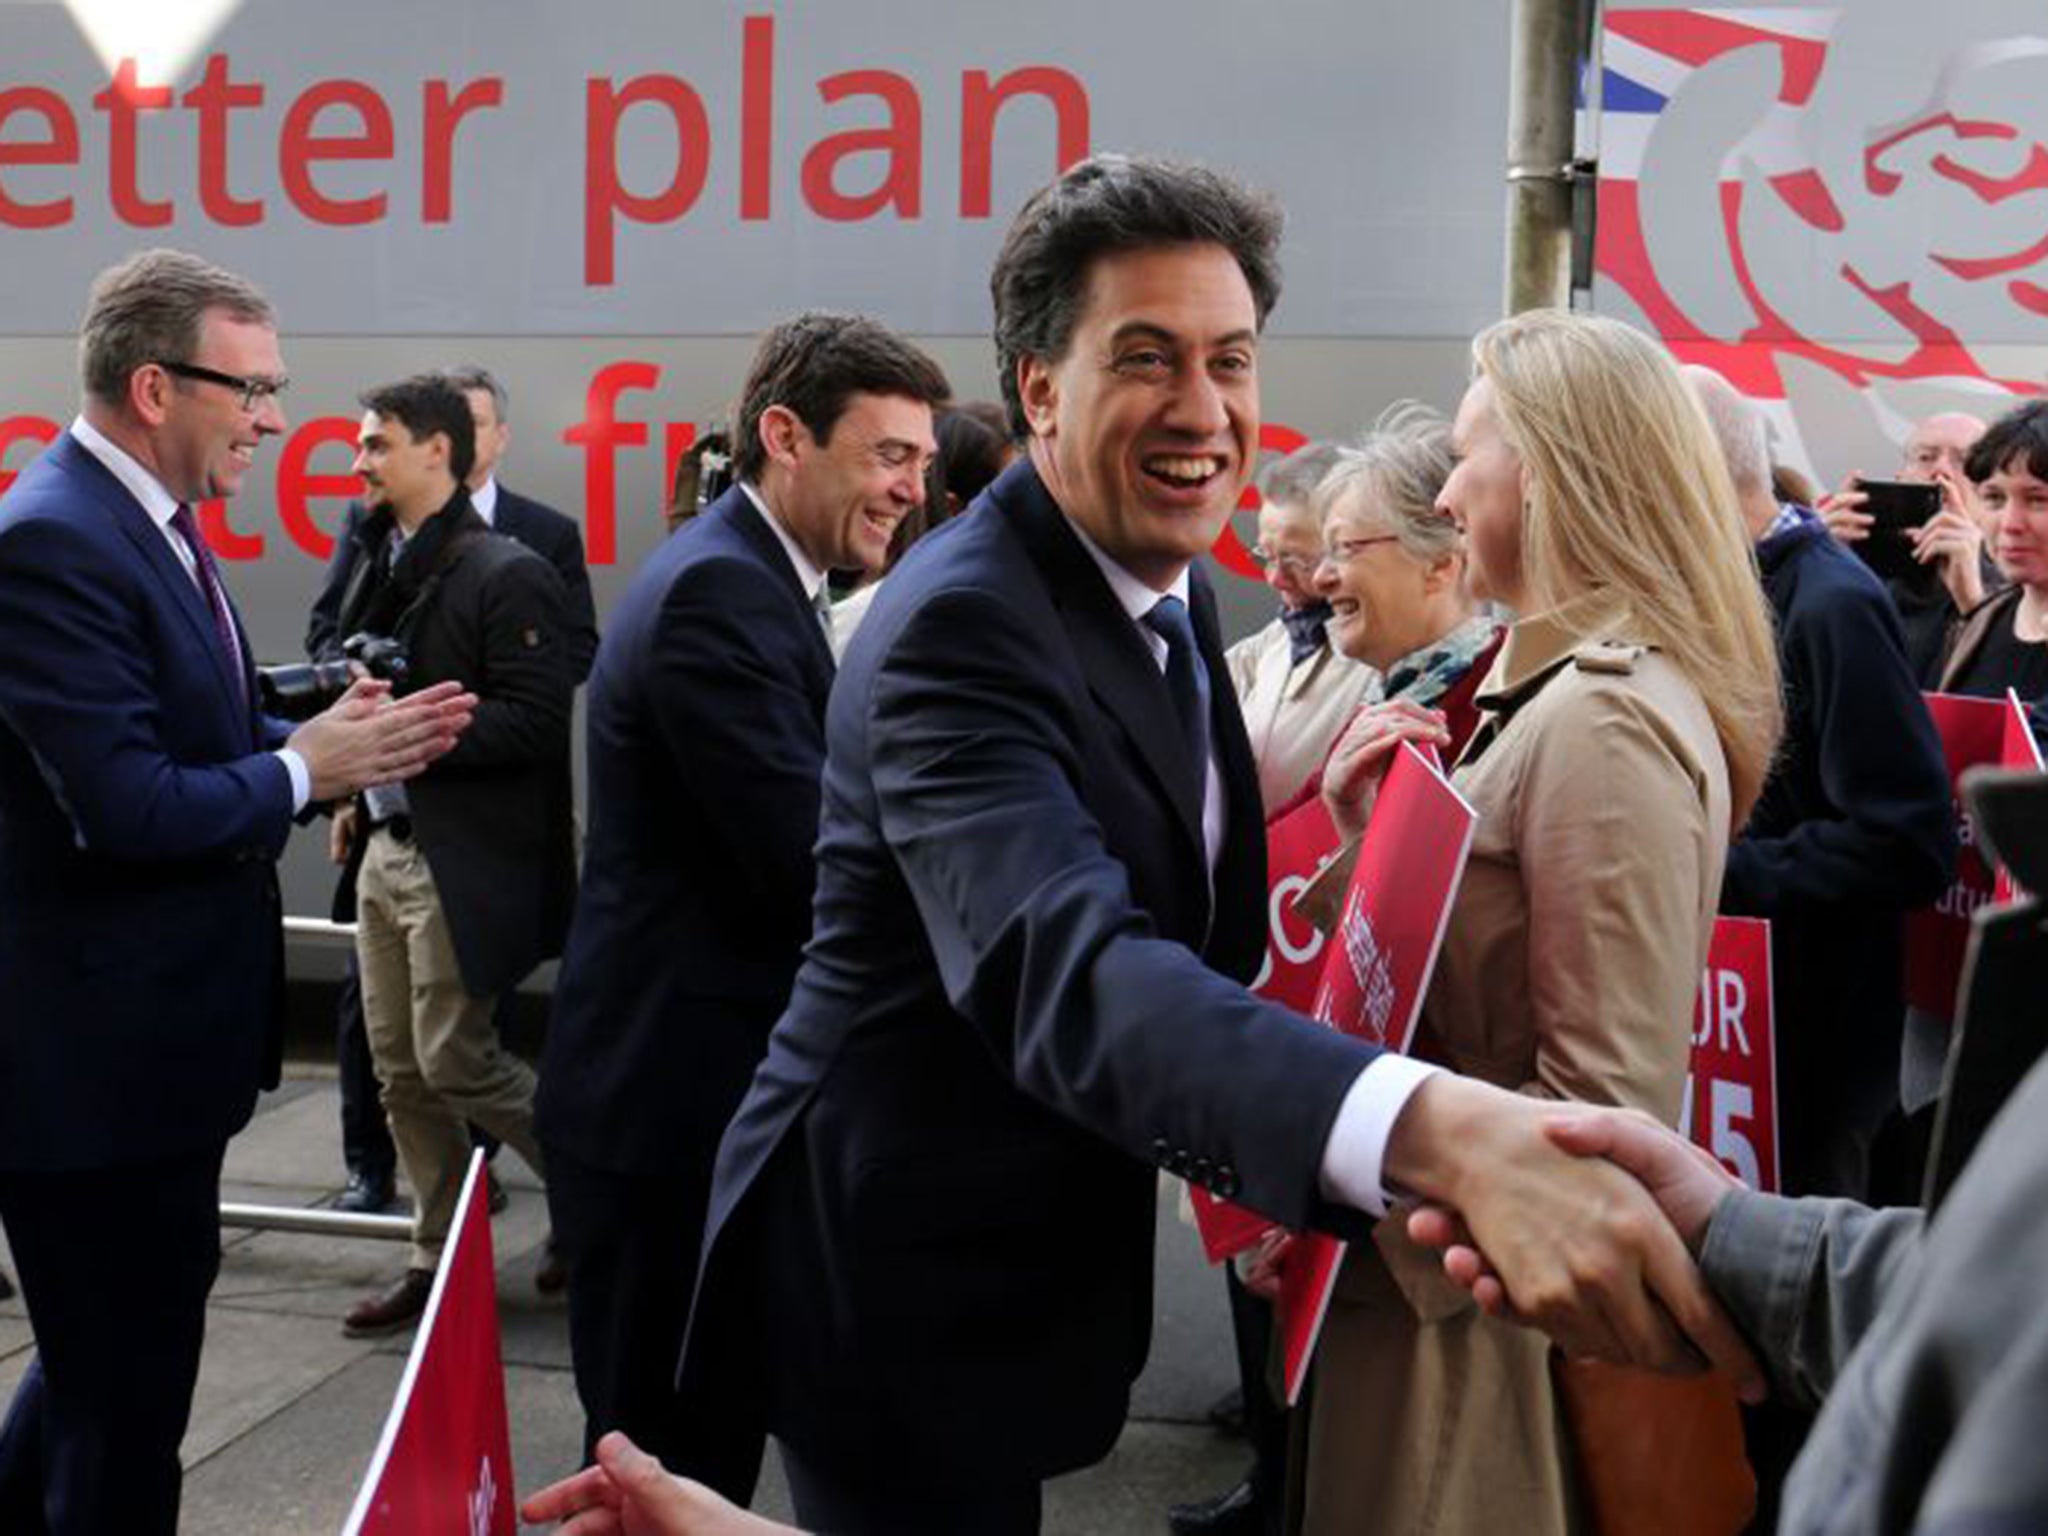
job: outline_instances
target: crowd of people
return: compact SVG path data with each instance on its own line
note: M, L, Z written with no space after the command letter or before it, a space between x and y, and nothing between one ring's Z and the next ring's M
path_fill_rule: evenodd
M2018 1529L2048 1509L2043 1473L2006 1465L1985 1493L1963 1477L2048 1414L2048 1375L1995 1350L1958 1364L1931 1293L2048 1168L2009 1126L1973 1162L1978 1225L1862 1207L1917 1202L1948 1023L1907 1012L1898 961L1905 915L1947 889L1958 852L1949 776L1922 691L2048 695L2048 404L1921 424L1895 477L1936 488L1887 583L1858 554L1888 536L1867 480L1804 496L1748 401L1620 321L1538 311L1486 328L1451 416L1410 401L1266 468L1254 551L1280 611L1226 652L1201 559L1258 465L1260 334L1280 292L1278 208L1214 172L1104 154L1040 189L1011 224L991 280L1001 405L964 404L931 358L875 320L804 312L764 336L729 418L678 464L670 528L598 629L575 522L498 484L510 402L485 370L421 374L364 391L352 506L307 628L312 677L260 674L189 506L237 490L286 386L275 316L246 281L178 252L145 252L100 276L87 306L80 417L0 504L0 884L16 917L1 941L0 1055L0 1208L39 1348L0 1432L0 1529L168 1533L218 1241L219 1159L278 1063L276 858L291 822L323 809L357 948L339 1023L349 1208L387 1209L401 1169L417 1201L406 1270L344 1319L358 1336L404 1328L424 1311L472 1144L508 1145L544 1178L553 1233L539 1283L565 1289L587 1471L529 1499L526 1516L580 1531L762 1532L749 1503L772 1435L805 1529L838 1533L1035 1532L1043 1480L1108 1453L1148 1346L1158 1170L1269 1215L1277 1230L1225 1271L1252 1463L1243 1485L1169 1514L1188 1533L1613 1530L1616 1487L1725 1483L1726 1458L1618 1454L1601 1423L1743 1401L1759 1527ZM1330 928L1389 764L1404 742L1433 747L1478 820L1411 1056L1332 1033L1247 990L1266 947L1266 827L1320 800L1336 838L1298 913ZM1700 974L1717 914L1771 918L1784 1195L1751 1196L1676 1136ZM1273 1388L1272 1299L1303 1230L1351 1238L1306 1395L1285 1413ZM104 1236L64 1212L140 1181L167 1281L144 1309L114 1290ZM538 1073L505 1048L496 1015L522 976L562 958ZM587 826L578 870L567 734L578 687L588 712ZM1950 1375L1846 1398L1829 1386L1934 1353ZM2000 1426L1936 1409L2003 1371ZM1647 1374L1708 1368L1681 1400Z

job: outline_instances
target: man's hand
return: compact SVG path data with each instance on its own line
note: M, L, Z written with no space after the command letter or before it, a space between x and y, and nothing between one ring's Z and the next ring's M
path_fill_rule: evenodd
M1356 840L1369 819L1380 786L1402 741L1411 740L1446 747L1450 740L1443 713L1404 701L1388 701L1361 708L1351 719L1332 750L1323 770L1323 800L1343 840Z
M596 1447L597 1465L535 1493L521 1504L521 1520L535 1524L556 1520L565 1536L800 1536L790 1528L739 1509L703 1485L669 1475L659 1461L640 1450L621 1432L604 1435Z
M1504 1308L1550 1335L1568 1354L1670 1371L1697 1370L1702 1359L1732 1377L1745 1397L1761 1397L1763 1376L1748 1349L1709 1293L1682 1240L1645 1185L1611 1162L1566 1151L1545 1132L1549 1119L1582 1115L1445 1073L1425 1081L1405 1105L1386 1148L1386 1182L1456 1211L1476 1249L1492 1267Z
M416 775L449 750L470 722L478 700L455 682L438 683L395 701L390 698L388 682L359 678L330 708L299 726L285 743L305 761L311 784L311 799L319 803L349 796L370 785L399 782Z
M1852 546L1868 537L1875 518L1863 510L1869 498L1861 488L1861 476L1853 473L1843 483L1841 487L1819 499L1815 509L1829 532L1838 542Z
M352 849L359 817L355 803L347 802L336 807L330 824L328 849L330 860L337 865L346 865Z

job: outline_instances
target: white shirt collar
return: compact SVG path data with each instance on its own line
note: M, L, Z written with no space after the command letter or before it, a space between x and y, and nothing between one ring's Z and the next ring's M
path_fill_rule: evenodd
M1190 581L1188 568L1182 568L1166 592L1157 591L1140 580L1100 548L1076 520L1069 516L1066 521L1110 586L1119 603L1133 621L1143 626L1144 618L1164 596L1173 596L1189 607ZM1147 626L1143 632L1151 639L1159 638ZM1160 640L1160 648L1163 652L1164 642Z
M495 526L495 513L499 492L495 476L490 476L481 486L469 491L471 504L487 526Z
M159 531L166 530L180 503L140 462L80 415L70 424L69 431L76 441L106 467L135 498Z
M766 502L755 485L742 481L739 486L764 519L782 546L807 598L815 604L828 575L815 565L793 539L779 518Z

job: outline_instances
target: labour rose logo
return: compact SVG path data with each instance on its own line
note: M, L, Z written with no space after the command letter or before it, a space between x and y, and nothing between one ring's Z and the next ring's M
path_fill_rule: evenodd
M1596 306L1653 330L1681 359L1715 368L1763 406L1773 425L1778 458L1831 478L1849 464L1888 465L1911 422L1942 409L1994 414L2015 394L2039 390L2039 346L2048 339L2048 17L2030 5L1931 6L1919 0L1861 0L1841 9L1607 9L1598 90L1599 213Z

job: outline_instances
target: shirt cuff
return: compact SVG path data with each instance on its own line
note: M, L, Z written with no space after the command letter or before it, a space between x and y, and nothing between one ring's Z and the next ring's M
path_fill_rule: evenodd
M1414 1091L1442 1068L1388 1051L1370 1062L1356 1078L1340 1104L1324 1152L1320 1177L1324 1197L1376 1217L1385 1215L1391 1199L1382 1182L1386 1147L1396 1122Z
M276 750L273 754L285 768L290 782L292 794L292 814L296 816L305 809L310 799L310 773L302 757L295 749L284 747Z

